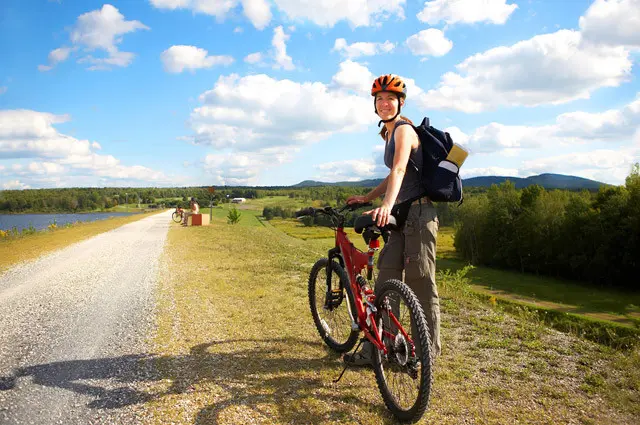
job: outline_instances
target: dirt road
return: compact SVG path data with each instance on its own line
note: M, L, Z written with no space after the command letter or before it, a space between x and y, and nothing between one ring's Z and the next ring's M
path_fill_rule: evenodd
M135 423L140 421L135 412L136 406L148 399L149 395L138 388L145 380L154 379L153 362L148 360L145 342L153 325L154 290L157 282L158 263L171 220L169 211L134 222L9 270L0 276L0 424L86 424Z

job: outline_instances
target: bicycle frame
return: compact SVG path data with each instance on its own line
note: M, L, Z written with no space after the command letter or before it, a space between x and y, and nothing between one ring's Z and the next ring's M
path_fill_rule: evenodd
M329 262L327 264L327 279L331 279L331 271L330 267L332 259L336 258L347 272L350 281L350 285L355 299L358 326L368 340L378 349L388 354L387 349L382 340L383 335L393 336L392 334L379 330L375 320L376 309L375 304L375 295L373 290L365 286L360 285L358 278L364 279L361 275L362 270L367 269L368 278L372 278L374 252L379 249L380 243L378 239L371 239L366 253L355 247L348 237L341 222L337 225L335 235L335 247L328 251ZM406 340L411 344L413 354L415 344L392 312L390 312L390 318ZM329 280L327 288L332 288ZM330 294L326 294L328 300Z

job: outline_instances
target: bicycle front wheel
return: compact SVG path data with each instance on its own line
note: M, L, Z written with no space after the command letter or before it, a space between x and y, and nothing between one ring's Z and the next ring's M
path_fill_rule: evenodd
M432 368L428 325L421 306L413 291L404 283L398 280L390 280L383 283L376 291L377 324L382 335L382 340L387 350L387 355L381 350L374 350L373 362L376 380L386 406L400 421L414 422L420 419L428 406L432 382ZM397 319L398 324L392 318Z
M327 280L327 267L329 260L323 257L315 263L311 270L308 285L308 291L310 307L315 326L325 343L332 349L340 353L347 352L353 348L358 339L359 329L352 329L353 318L357 314L353 295L346 272L337 262L331 261L330 267L331 273L330 284Z
M173 212L172 214L172 218L174 222L178 223L183 220L181 214L177 213L178 212Z

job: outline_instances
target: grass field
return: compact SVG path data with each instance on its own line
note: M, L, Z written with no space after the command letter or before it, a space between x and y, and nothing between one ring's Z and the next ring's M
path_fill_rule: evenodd
M175 225L170 229L162 262L161 286L158 293L157 332L152 342L156 349L157 365L164 379L149 382L147 390L153 401L139 407L152 410L158 424L227 424L250 423L273 424L315 424L346 423L389 424L394 422L384 406L370 370L348 371L338 385L331 382L341 372L341 360L323 345L312 323L307 300L307 275L313 263L332 245L332 239L292 237L308 229L291 227L286 231L280 225L253 226L227 225L225 217L215 216L212 227L186 228ZM469 293L469 285L461 275L452 274L440 276L443 352L437 363L434 390L430 409L420 423L457 424L561 424L640 424L640 353L636 350L616 350L547 328L533 315L508 313L498 304L485 303Z
M640 328L640 294L623 292L599 288L566 280L483 267L476 267L469 271L467 275L473 288L479 292L529 305L587 317L591 319L607 321L633 328ZM463 268L465 264L458 256L453 245L453 228L441 228L438 238L437 269L455 271Z

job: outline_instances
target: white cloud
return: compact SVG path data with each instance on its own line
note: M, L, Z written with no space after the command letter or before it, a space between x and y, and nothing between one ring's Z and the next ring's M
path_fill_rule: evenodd
M350 59L356 58L362 56L372 56L381 53L387 53L393 50L395 45L389 41L385 41L384 43L364 42L356 42L349 45L343 37L336 39L332 50L340 52L344 56Z
M567 154L532 160L524 161L521 168L522 172L531 174L550 173L554 173L569 174L604 182L624 182L633 163L637 162L640 158L638 150L619 150L599 149L593 151Z
M257 181L258 171L265 167L264 162L260 160L259 156L243 154L233 154L227 153L225 154L211 154L206 156L204 160L204 168L208 173L214 177L213 184L224 185L240 185L255 184Z
M625 46L636 49L640 49L640 0L614 0L610 1L596 0L591 5L585 14L579 21L579 25L585 41L596 44L603 44L611 46Z
M475 177L486 176L511 176L516 177L520 175L519 170L514 168L495 167L473 168L468 168L462 167L460 170L460 176L464 179Z
M327 182L350 181L357 181L376 177L376 164L373 159L358 159L356 160L345 160L320 164L313 167L318 170L318 174L313 178L318 180Z
M18 180L12 180L2 184L2 189L5 190L19 190L30 189L30 186L21 182Z
M302 146L325 139L334 134L360 131L376 121L369 98L346 93L339 88L333 89L320 82L299 83L288 80L277 80L263 74L242 77L233 74L220 77L213 89L203 93L199 98L203 105L193 110L189 123L193 131L192 141L196 144L213 147L218 152L206 162L213 168L219 168L220 178L226 181L250 181L253 177L236 168L231 161L227 167L223 162L235 155L254 159L253 167L258 173L275 164L290 160L294 152Z
M507 0L436 0L425 2L425 7L417 16L420 21L433 25L443 21L448 24L463 23L467 24L479 22L486 22L496 24L504 24L512 13L519 7L515 4L507 4Z
M242 5L244 14L252 23L256 28L262 30L268 25L272 17L270 9L269 2L265 0L150 0L150 2L155 8L172 10L179 9L188 9L196 13L200 13L216 17L220 22L226 18L230 11L237 7L240 2Z
M632 62L628 51L621 47L596 46L581 43L581 35L578 31L562 30L555 33L537 36L508 47L498 47L472 56L457 65L458 73L450 72L443 75L437 88L424 94L418 102L426 109L454 109L466 112L478 112L495 108L502 105L511 106L518 105L529 106L566 103L573 100L589 98L591 92L601 87L616 87L630 78Z
M439 57L443 56L449 52L453 46L453 42L445 37L444 33L440 30L432 28L429 28L411 36L405 42L414 55L431 56Z
M8 89L6 86L0 86L0 95L4 94Z
M41 71L47 71L51 69L59 63L64 61L68 58L70 54L74 49L69 47L61 47L53 50L49 53L48 57L48 61L49 65L48 66L44 65L39 65L38 68Z
M80 15L71 30L70 39L74 47L62 47L52 50L48 57L49 65L39 65L38 70L47 71L67 59L72 51L78 50L79 46L83 48L83 53L97 51L107 53L107 58L96 58L91 55L83 56L78 62L92 64L89 70L108 69L112 66L126 67L132 62L135 55L132 53L119 51L117 46L122 40L122 35L141 29L149 29L147 26L136 20L126 21L123 15L113 5L105 4L102 8Z
M620 143L625 144L632 139L640 127L640 92L635 100L619 109L613 109L598 113L589 113L578 111L561 114L556 119L555 124L540 126L523 126L505 125L494 122L478 128L468 136L458 129L447 129L455 141L465 145L474 153L492 153L501 151L505 149L523 149L546 148L595 142L616 144Z
M400 18L404 18L403 6L406 0L349 0L348 7L335 0L274 0L275 5L291 19L306 19L318 25L330 27L343 20L348 21L353 27L373 25L394 15ZM214 16L220 21L225 20L232 10L241 3L244 13L256 28L263 29L267 26L272 17L268 0L150 0L151 4L156 8L173 10L178 9L187 9L197 13L201 13Z
M27 168L30 173L35 174L44 174L49 175L62 174L65 172L65 168L61 164L50 162L43 161L41 162L31 162Z
M28 110L2 110L0 114L0 160L13 159L17 160L34 159L25 166L19 163L14 163L8 171L13 174L20 176L20 181L51 182L36 176L66 176L66 184L77 185L77 181L72 178L81 172L83 183L93 177L106 178L102 183L112 183L112 179L124 179L152 184L172 184L172 180L160 172L138 165L130 166L122 165L119 160L110 155L99 155L92 151L102 148L98 143L78 139L58 132L53 126L70 120L69 115L59 115Z
M251 64L256 64L261 63L263 59L263 55L259 52L255 52L248 55L244 58L244 61Z
M272 66L276 69L294 70L294 67L291 57L287 55L286 50L286 42L290 37L289 35L285 34L282 26L279 26L274 29L274 33L272 41L272 45L274 49L274 54L275 64Z
M355 91L356 92L363 95L370 95L371 87L373 82L376 77L370 72L368 68L356 62L349 60L347 60L339 64L339 71L333 76L332 81L337 87Z
M518 172L498 172L496 167L478 168L461 168L461 173L465 178L481 175L515 175L526 176L543 173L557 173L574 175L614 184L621 184L629 172L631 164L640 161L640 91L635 100L619 108L596 113L589 113L580 111L565 113L558 116L553 124L538 126L523 126L505 125L494 122L476 129L469 136L456 127L447 128L454 141L465 145L471 152L471 158L479 158L475 154L491 154L493 159L497 153L503 156L513 156L521 154L523 149L529 149L526 158L551 152L564 152L561 154L526 160L522 162Z
M270 9L269 3L265 0L242 0L242 3L245 16L251 21L256 28L262 30L268 25L271 20L272 16Z
M180 73L186 70L193 71L197 69L208 68L218 65L228 66L235 61L232 57L223 55L215 56L209 56L207 50L193 46L185 45L175 45L161 53L161 58L165 71L173 73Z
M274 0L278 7L292 19L303 19L311 21L320 26L332 27L339 21L346 20L354 27L373 25L394 15L401 19L405 18L403 8L406 0L349 0L347 4L334 0Z
M179 9L189 9L197 13L201 13L217 17L221 20L225 18L227 13L237 5L237 0L150 0L150 2L155 8L172 10Z

